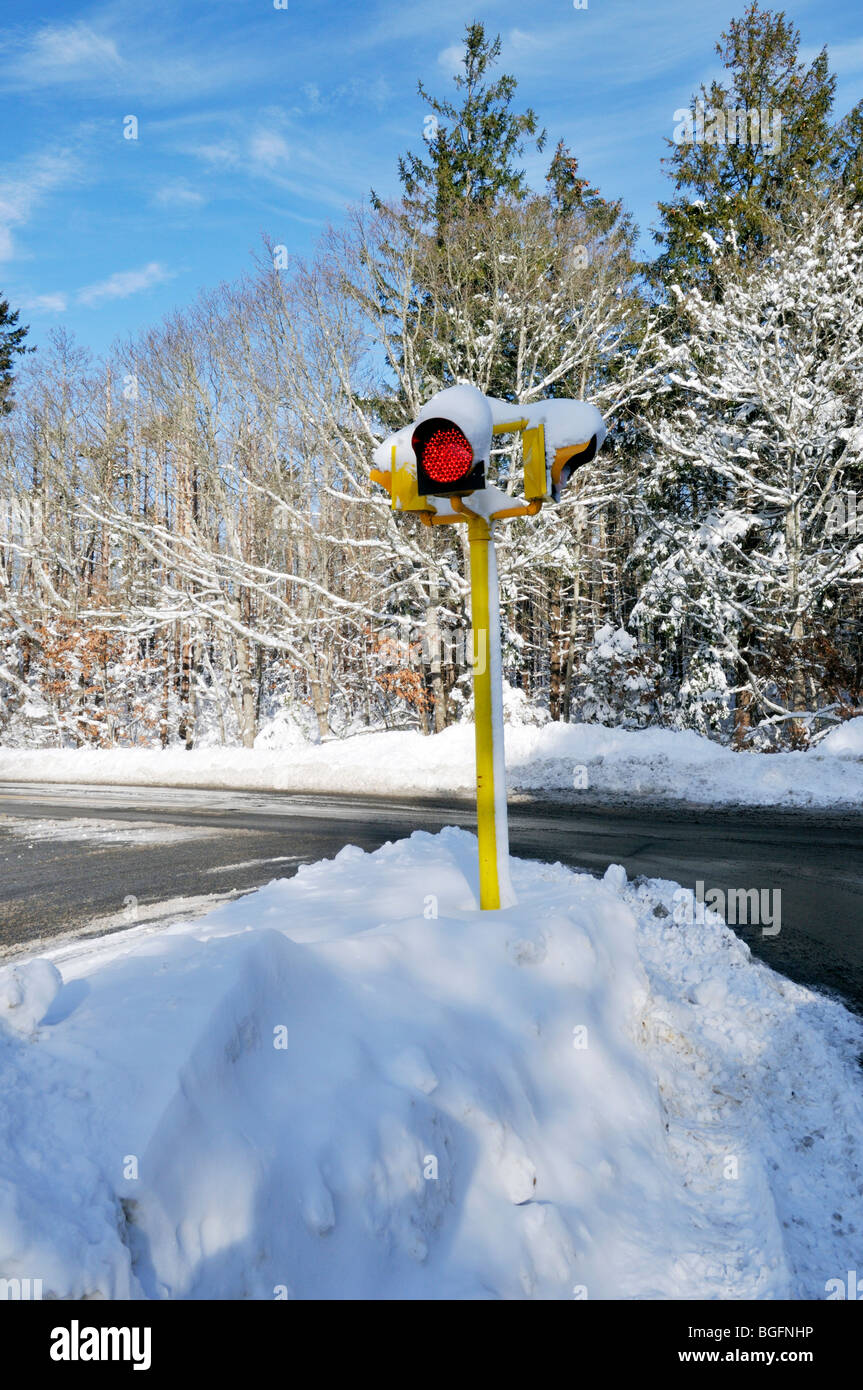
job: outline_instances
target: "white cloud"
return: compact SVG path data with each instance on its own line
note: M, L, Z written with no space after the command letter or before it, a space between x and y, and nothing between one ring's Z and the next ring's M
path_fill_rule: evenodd
M265 129L258 129L253 135L250 141L250 153L254 162L267 168L271 168L276 165L288 161L290 154L289 148L283 137L278 132Z
M361 139L349 128L335 145L331 130L308 120L300 127L300 109L288 110L276 103L260 108L251 120L242 113L220 114L223 129L197 140L189 138L183 126L183 138L173 146L173 151L200 162L204 167L188 180L195 187L198 178L204 190L216 188L220 196L235 198L247 181L253 185L264 184L305 204L318 203L343 211L345 204L368 194L368 158ZM377 83L361 90L352 83L317 90L322 103L329 107L335 93L349 92L366 102L377 97ZM287 207L281 198L277 213L316 226L323 225L323 216L303 217L296 206ZM263 196L257 187L248 195L257 198ZM171 123L165 125L170 138Z
M116 272L103 281L85 287L79 291L76 298L79 304L92 307L107 301L128 297L166 281L172 277L172 273L158 262L151 262L144 266L133 270Z
M67 150L36 155L28 161L21 163L15 171L0 179L0 260L10 260L15 253L12 229L27 222L38 204L56 188L77 180L79 172L78 162Z
M81 77L90 78L96 73L121 68L122 61L114 40L96 32L82 22L63 26L48 26L37 32L30 44L10 66L13 75L35 83L45 82L76 81Z
M330 112L351 105L366 107L370 105L381 112L393 101L393 92L389 82L382 74L371 77L352 77L349 81L340 83L322 92L317 83L306 83L300 89L306 101L306 108L298 107L293 108L293 115L305 115L307 110L316 113Z
M66 310L68 303L67 295L63 291L32 296L23 300L21 306L25 312L36 312L61 313Z
M370 104L380 111L384 110L392 98L390 84L381 74L370 80L354 78L350 82L339 89L339 95L341 100L349 100L359 105Z
M233 167L239 162L240 151L236 141L229 139L221 141L211 142L190 147L188 152L214 166Z
M241 133L238 139L230 138L188 147L188 151L215 169L236 170L270 178L279 181L280 171L291 161L291 150L285 138L274 126L284 123L284 112L279 108L273 108L270 114L273 124L268 126L259 124L253 130Z
M510 45L517 49L545 47L548 41L534 34L514 27L509 34L509 41Z
M88 91L102 99L108 90L126 102L141 96L174 104L179 93L186 99L236 87L237 82L261 82L278 74L281 58L279 45L267 45L261 53L244 33L236 44L209 37L187 19L188 6L159 6L158 22L154 22L153 6L123 4L110 5L105 19L97 28L82 22L47 24L38 29L7 31L0 39L4 59L0 68L0 89L23 90L60 87Z
M450 74L463 72L464 44L453 44L442 50L438 55L438 65L445 71Z
M184 180L176 180L162 186L155 194L154 201L161 206L170 208L185 209L202 206L206 200L203 194L190 186Z

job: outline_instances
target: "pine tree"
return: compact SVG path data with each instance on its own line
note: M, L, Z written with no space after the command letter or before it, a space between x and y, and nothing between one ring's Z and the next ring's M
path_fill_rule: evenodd
M764 11L752 2L741 18L732 22L715 47L729 77L701 87L694 106L700 121L681 121L666 164L679 196L659 206L663 224L655 236L664 249L652 268L652 278L660 284L707 276L712 263L708 238L720 243L733 225L742 259L758 258L789 205L805 191L826 191L832 177L837 144L830 123L836 80L829 72L827 52L823 49L808 65L798 60L800 36L781 12Z
M449 246L455 241L474 238L481 247L485 236L483 225L505 201L525 201L529 195L523 171L514 166L530 136L541 151L547 132L537 133L537 118L532 109L519 113L512 109L518 80L507 73L495 79L490 74L501 53L500 35L488 39L483 23L466 25L462 69L453 79L461 99L459 104L432 96L420 80L417 92L431 109L426 119L428 157L408 152L397 160L403 196L397 204L384 204L372 190L371 204L383 222L383 254L368 263L380 316L405 321L409 339L429 314L433 298L448 275ZM415 365L404 362L402 345L394 350L400 366L425 379L423 395L447 383L444 358L434 341L417 342ZM468 283L458 285L458 300L479 305L494 291L487 263L472 256ZM386 430L399 426L412 406L401 389L394 397L385 393L366 400ZM392 265L391 248L406 244L413 280L407 310L398 267ZM349 295L356 290L346 284Z
M833 165L838 187L851 205L863 203L863 100L861 100L835 128L835 151Z
M27 327L18 325L19 311L11 311L6 299L0 299L0 414L7 414L12 408L12 390L14 382L13 363L14 356L30 351L23 343L28 331Z
M464 53L461 62L465 72L455 74L454 82L462 99L459 104L432 96L420 80L418 93L431 109L428 158L411 153L399 158L398 168L408 207L441 234L451 215L465 207L489 208L501 195L526 196L524 173L513 164L522 155L527 137L535 138L537 151L543 148L547 132L537 133L537 118L532 108L518 114L511 108L518 80L507 73L491 81L490 72L501 54L500 36L489 39L481 22L466 26Z
M561 222L577 213L581 213L589 223L592 230L604 232L610 230L623 215L622 200L610 201L601 196L598 189L591 187L589 181L578 174L578 160L564 142L560 140L551 161L546 177L549 201L554 215Z

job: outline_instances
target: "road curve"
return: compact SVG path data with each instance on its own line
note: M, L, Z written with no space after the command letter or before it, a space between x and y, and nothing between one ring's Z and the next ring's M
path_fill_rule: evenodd
M331 857L348 842L370 851L417 828L435 831L450 823L474 828L473 808L465 801L388 799L225 791L7 784L0 787L0 949L6 956L42 939L84 929L95 919L107 919L110 928L126 926L123 903L154 904L173 899L249 891L270 879L292 874L300 863ZM747 808L714 809L677 803L612 805L569 800L515 801L509 809L512 854L603 872L610 863L622 863L628 874L663 877L693 888L699 879L709 887L781 890L782 927L778 936L764 937L755 929L740 929L753 951L792 978L840 993L854 1007L863 1011L863 814L795 812ZM121 823L141 839L107 833L104 822Z

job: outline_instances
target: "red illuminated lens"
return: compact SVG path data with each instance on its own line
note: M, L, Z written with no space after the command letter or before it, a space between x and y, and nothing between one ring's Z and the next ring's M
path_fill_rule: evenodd
M471 468L473 461L473 453L470 443L455 425L447 424L438 427L428 434L424 442L419 439L419 430L414 437L414 446L429 477L437 483L455 482L461 479Z

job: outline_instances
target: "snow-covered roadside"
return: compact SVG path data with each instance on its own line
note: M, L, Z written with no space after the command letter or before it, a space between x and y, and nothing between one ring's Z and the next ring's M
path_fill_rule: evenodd
M510 791L569 793L576 799L597 795L719 804L776 805L791 807L863 807L863 716L838 727L812 750L782 753L736 753L692 732L651 729L632 731L588 725L510 723L506 729L507 778ZM297 735L253 750L214 748L194 750L35 750L0 748L0 782L50 782L310 792L389 794L470 794L474 785L473 727L463 723L427 739L417 732L379 732L313 746Z
M41 959L0 970L0 1277L42 1279L43 1296L79 1297L824 1298L826 1282L860 1266L863 1169L860 1023L839 1005L774 975L716 916L696 928L674 922L672 883L629 884L616 866L600 882L560 867L512 861L519 906L489 915L476 912L476 840L453 828L435 836L421 832L368 856L353 847L197 920L157 932L143 926L96 941L66 943Z

